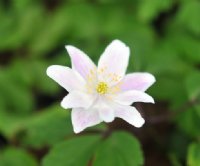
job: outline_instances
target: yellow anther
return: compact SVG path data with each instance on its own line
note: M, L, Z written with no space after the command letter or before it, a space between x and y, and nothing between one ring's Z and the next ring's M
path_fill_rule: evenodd
M108 85L104 82L99 82L99 83L96 88L96 91L100 94L105 94L108 90Z

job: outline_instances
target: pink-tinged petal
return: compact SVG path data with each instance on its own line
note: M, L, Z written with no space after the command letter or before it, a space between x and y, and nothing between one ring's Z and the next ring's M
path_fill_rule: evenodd
M99 123L103 121L100 118L97 110L91 109L87 110L79 108L76 108L72 109L72 120L73 128L75 133L78 133L82 131L86 128L91 126L99 124Z
M72 65L72 69L76 70L83 78L87 79L91 72L96 73L96 66L88 56L83 52L77 48L73 46L72 46L69 45L65 47L67 50L71 59Z
M101 119L105 122L112 122L114 119L114 111L110 102L109 104L104 98L100 97L99 97L97 101L94 104L93 108L98 110L100 118Z
M116 117L120 118L124 120L130 124L134 126L139 128L140 127L144 124L145 121L144 120L140 114L136 109L136 108L129 106L116 105L115 108L115 117Z
M141 91L131 90L130 91L126 91L119 93L114 96L113 95L113 100L121 104L126 105L130 105L135 102L153 103L154 103L154 99L152 97L145 93Z
M148 73L132 73L134 74L129 74L125 76L121 82L121 88L123 91L128 90L134 90L145 91L156 81L154 76L152 74Z
M120 81L120 80L124 75L126 71L128 64L130 51L129 48L125 44L118 40L114 40L111 44L108 45L104 52L101 56L98 63L98 76L101 81L111 82L111 84L115 84Z
M74 71L70 68L58 65L53 65L49 67L48 66L46 73L47 71L47 75L68 91L79 90L83 90L86 83L84 79L76 72Z
M65 96L61 103L61 106L66 109L71 108L89 108L91 106L95 99L96 98L95 95L86 94L86 93L79 91L74 91L70 92L66 97Z
M105 105L103 106L100 105L98 109L99 115L102 120L106 122L112 122L114 119L114 110L110 107Z

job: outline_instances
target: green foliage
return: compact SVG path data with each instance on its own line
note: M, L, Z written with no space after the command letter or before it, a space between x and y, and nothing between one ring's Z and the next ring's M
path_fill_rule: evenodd
M93 154L100 138L97 136L91 136L87 135L89 136L85 136L74 138L73 139L62 142L56 145L52 150L45 158L42 165L45 166L55 166L53 165L62 166L67 166L65 165L72 166L87 165Z
M95 166L103 166L101 165L110 166L112 165L119 166L125 165L130 166L138 166L143 164L143 156L140 147L139 143L136 138L127 133L123 132L117 132L112 134L109 138L105 140L101 140L99 136L90 135L86 136L77 137L67 140L56 145L52 150L45 158L43 161L43 166L51 166L55 165L62 166L66 165L73 166L86 165L91 162Z
M200 155L200 144L198 143L193 143L189 146L188 150L187 161L188 166L195 166L200 165L200 159L199 161Z
M159 13L165 11L171 7L173 3L173 1L171 0L150 0L152 1L146 0L142 0L142 1L139 6L139 9L138 14L140 19L145 22L148 22L155 18Z
M200 17L200 0L116 0L100 0L90 1L78 0L58 1L48 0L5 0L0 2L0 123L0 166L19 166L27 165L34 166L39 165L42 160L44 165L67 165L69 161L73 165L83 165L88 163L92 166L111 165L144 165L143 152L147 158L145 165L161 165L169 161L168 165L187 165L199 165L199 143L193 143L199 141L200 121ZM74 136L71 121L70 110L63 110L59 103L67 92L46 76L46 69L49 65L56 64L71 66L69 57L64 47L68 44L74 45L83 50L97 63L99 57L109 42L115 39L119 39L125 42L130 48L131 54L128 68L128 72L150 72L156 76L156 84L149 89L148 93L154 97L156 102L155 106L144 104L135 105L142 111L147 122L143 129L136 129L125 124L121 124L116 121L112 124L103 124L87 129L83 135ZM117 129L129 130L133 135L129 135L125 132L113 132L112 128ZM106 128L109 128L110 136L101 138L105 134ZM135 138L134 133L140 139L140 143ZM160 131L164 132L163 139L160 135ZM45 150L49 148L49 155ZM141 143L144 151L140 149Z
M117 132L112 135L100 145L96 153L95 152L94 166L103 166L101 165L108 166L114 165L117 166L124 166L122 165L131 166L137 166L142 165L144 164L142 151L141 151L139 142L138 141L138 140L129 134L122 132Z
M35 159L29 154L25 151L21 149L10 148L6 148L8 149L4 150L0 156L0 165L3 166L28 166L26 165L31 166L38 166L38 165Z
M200 72L197 72L193 71L186 79L186 88L188 95L188 96L191 101L195 100L200 99L200 88L199 84L200 80Z
M70 117L69 110L65 111L61 110L58 103L58 105L51 108L48 108L48 111L45 111L45 110L37 115L29 121L28 120L27 125L22 134L23 143L27 146L28 145L34 147L41 147L54 144L72 135L73 130L72 129Z
M200 16L199 18L200 12L200 2L198 1L186 1L186 2L182 4L180 11L180 12L177 19L180 24L184 27L189 30L193 33L199 35L200 35L200 27L199 29L200 23Z

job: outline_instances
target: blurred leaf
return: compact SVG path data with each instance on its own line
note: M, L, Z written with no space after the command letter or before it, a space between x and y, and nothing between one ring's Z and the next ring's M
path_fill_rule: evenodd
M62 109L58 103L57 105L47 109L40 113L38 113L32 118L26 121L26 127L22 128L23 133L22 134L20 140L24 145L28 145L34 147L39 147L51 145L56 143L68 137L73 134L73 131L71 123L71 119L69 110L62 110Z
M37 1L25 0L10 0L13 2L11 4L13 8L13 10L19 11L20 12L26 8L31 6L35 4Z
M131 53L130 56L128 70L127 72L139 71L143 71L146 70L147 66L147 64L153 62L152 60L151 62L151 57L150 53L155 44L154 35L155 35L151 28L152 27L145 26L142 24L136 22L136 20L128 20L126 21L130 22L125 29L120 32L117 36L127 44L130 48Z
M29 48L31 52L31 54L35 56L36 58L39 56L45 56L46 54L47 53L56 48L57 48L59 43L62 43L66 36L66 32L69 27L70 23L69 22L68 11L65 5L63 8L58 8L60 9L55 12L45 16L46 17L45 20L44 19L41 27L40 25L40 29L37 34L33 39L30 44ZM64 47L64 42L63 44L63 49Z
M190 69L187 63L182 60L178 53L176 49L173 48L173 45L172 45L170 40L169 39L163 40L165 41L159 40L157 43L155 49L151 52L149 56L149 60L147 70L158 75L169 75L173 76L177 75L180 77L181 77L185 76ZM177 67L174 67L175 66Z
M12 10L11 11L7 11L7 13L4 13L4 16L2 20L1 19L0 30L1 39L0 42L0 50L4 50L15 49L20 47L27 42L36 31L38 27L38 22L42 21L41 20L42 11L40 7L36 6L32 6L32 7L25 8L24 10L18 13ZM34 19L34 23L33 21Z
M60 166L69 165L77 166L82 165L87 165L89 162L91 160L94 166L100 166L104 165L113 166L123 165L132 166L139 165L143 164L143 157L142 152L140 148L139 142L132 136L126 133L122 132L116 132L111 135L108 139L103 141L99 144L99 137L95 136L82 136L78 138L73 138L64 142L57 144L52 150L46 157L43 161L44 166L49 165L47 166L56 165ZM95 156L93 160L90 159Z
M193 101L197 99L198 97L200 100L200 83L199 85L200 79L200 72L193 71L193 72L189 74L186 78L185 85L186 83L186 88L190 101Z
M188 166L196 166L200 165L200 144L198 143L193 143L189 146L187 158L187 162Z
M168 75L164 75L156 77L157 79L157 80L156 84L149 89L151 95L158 99L159 100L167 101L170 102L170 108L174 110L178 109L187 102L188 98L187 99L187 94L185 90L184 82L182 81L183 82L179 81L182 79L177 76L173 76L169 74Z
M35 89L41 93L47 94L50 95L54 95L61 89L58 85L58 84L53 81L47 76L46 72L48 65L45 61L38 61L34 60L35 61L31 61L33 62L29 64L31 70L30 73L31 75L34 79L32 83L32 85Z
M167 144L168 144L168 146L170 153L170 158L173 163L177 163L176 164L176 165L174 164L174 166L178 165L176 166L181 166L181 161L185 160L187 153L188 144L190 143L190 139L188 137L185 133L181 132L178 130L173 130L175 131L171 133L169 141Z
M125 166L123 165L130 166L137 166L142 165L144 164L142 151L139 144L138 140L131 135L127 133L123 132L115 132L117 133L113 133L108 139L103 142L102 143L99 147L96 153L94 160L94 166Z
M31 92L26 89L26 87L21 86L15 83L13 79L7 72L8 71L3 72L3 69L0 73L0 88L1 94L4 99L4 100L6 103L6 110L8 110L8 112L17 113L20 115L25 115L33 110L34 106L34 100L32 95Z
M172 48L176 49L178 51L179 55L180 58L184 60L187 64L188 66L191 64L189 63L198 65L200 61L200 49L199 44L200 46L200 41L196 38L189 35L176 28L171 27L173 28L173 32L170 34L168 35L170 36L169 39L168 39L171 44Z
M181 130L187 134L189 136L187 137L194 138L198 138L199 136L200 122L200 118L197 113L193 107L190 108L186 110L183 110L177 117L177 124Z
M89 135L87 136L82 136L73 138L60 143L56 145L44 159L42 165L45 166L77 166L84 165L86 166L92 158L94 152L98 144L100 138L98 137L100 136Z
M76 38L96 38L100 30L100 27L99 18L102 16L98 15L99 11L97 7L89 4L80 4L76 5L71 5L71 7L68 7L69 17L74 19L70 20L73 27L74 35L78 37ZM80 11L78 12L72 12L74 11ZM81 28L81 29L79 28L80 26ZM80 21L77 21L78 20Z
M31 74L32 68L30 67L30 63L26 63L28 62L24 60L16 60L12 63L11 63L10 67L7 69L6 74L9 78L10 79L12 79L12 82L16 82L14 83L20 86L20 87L29 88L33 82L34 76L33 78L32 72Z
M185 1L185 3L182 3L181 7L177 16L177 20L181 23L182 27L189 29L192 32L198 35L200 35L200 16L199 18L200 12L200 2L196 0L194 1L190 0L192 1Z
M200 118L200 103L198 101L194 106L194 108L196 112L197 113L199 118Z
M171 7L173 3L173 1L171 0L150 0L152 1L146 0L142 0L140 3L139 7L138 12L139 19L141 19L141 21L148 22L155 18L159 13L165 11Z
M7 149L3 151L3 152L0 156L0 165L3 166L38 166L38 165L34 158L29 154L25 151L21 149L7 148Z
M21 129L21 124L26 118L27 117L14 116L10 113L6 113L1 110L0 113L0 132L8 139L10 139L14 137L17 132Z
M73 132L71 124L70 116L70 112L63 110L62 109L59 105L60 104L56 104L56 106L54 106L50 107L45 110L42 110L42 112L38 112L34 115L26 117L14 116L12 115L14 114L2 113L0 111L0 131L10 140L14 138L19 140L23 145L28 146L36 147L37 148L46 145L51 145L56 143L72 134Z

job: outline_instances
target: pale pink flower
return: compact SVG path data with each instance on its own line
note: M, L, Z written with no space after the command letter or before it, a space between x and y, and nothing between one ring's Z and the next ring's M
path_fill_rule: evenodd
M49 66L47 70L47 75L57 82L61 86L66 89L69 93L61 102L61 106L66 109L72 108L72 122L75 133L79 133L88 127L98 124L103 121L106 122L112 122L116 117L121 118L130 124L136 127L140 127L144 124L144 120L136 108L130 105L135 102L155 103L154 102L153 98L144 92L155 82L155 77L149 73L142 73L138 72L125 75L129 60L130 49L125 44L118 40L114 40L111 44L109 44L101 56L98 63L98 68L85 53L73 46L68 45L66 48L71 58L72 68L56 65Z

